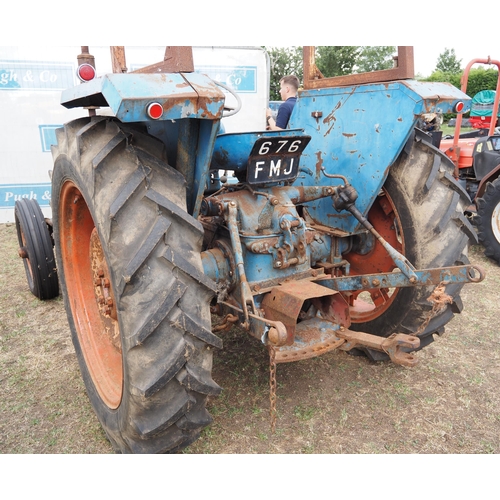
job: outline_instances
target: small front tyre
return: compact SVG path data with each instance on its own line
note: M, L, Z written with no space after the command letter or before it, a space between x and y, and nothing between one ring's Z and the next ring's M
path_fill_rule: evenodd
M32 294L41 300L49 300L59 296L59 286L52 240L49 229L39 204L33 199L22 198L16 201L14 213L19 246L19 254L23 261L29 288Z

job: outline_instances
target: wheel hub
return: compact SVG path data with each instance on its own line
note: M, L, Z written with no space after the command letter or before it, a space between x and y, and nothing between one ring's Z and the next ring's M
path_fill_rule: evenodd
M397 296L398 289L390 288L371 288L364 291L358 291L348 294L347 298L350 306L350 312L353 323L358 323L373 320L385 313ZM378 196L368 216L371 223L382 237L394 248L404 255L404 241L401 233L399 216L392 200L384 189L382 194ZM394 261L384 248L375 240L371 246L363 245L363 250L359 252L357 245L345 258L351 263L351 273L355 275L385 272L391 272L395 267Z
M99 240L97 231L94 227L90 239L90 256L94 287L94 293L104 329L103 334L107 336L109 340L118 351L121 352L121 345L119 333L117 314L114 297L110 283L108 266L105 259L103 250Z
M491 220L492 230L495 237L498 242L500 242L500 203L498 203L495 207L493 211Z

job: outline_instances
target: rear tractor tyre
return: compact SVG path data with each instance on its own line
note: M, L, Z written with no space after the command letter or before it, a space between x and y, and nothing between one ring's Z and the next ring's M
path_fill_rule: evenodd
M127 126L114 119L95 117L72 121L57 131L58 145L53 148L54 164L52 187L54 234L61 285L75 349L89 398L104 429L115 450L124 453L152 453L175 452L191 444L212 420L205 407L208 396L217 395L222 389L211 379L212 349L222 347L221 339L212 334L209 303L213 294L213 284L204 276L201 260L202 226L186 212L185 179L167 164L163 145L136 126Z
M463 213L470 203L470 198L453 177L454 166L448 158L432 145L428 136L417 129L412 139L390 170L383 190L367 217L381 235L406 257L418 269L423 269L468 264L467 253L469 241L476 241L476 233ZM371 299L362 305L355 301L351 309L352 329L386 337L394 333L415 334L430 314L433 305L427 300L435 287L410 287L391 290L371 290ZM420 349L432 342L435 334L443 334L444 326L463 308L459 294L463 285L448 285L445 292L453 298L452 303L445 306L429 323L420 336ZM369 272L390 272L396 267L376 242L372 251L366 255L349 255L345 258L351 262L351 272L358 274ZM372 360L384 360L389 358L384 354L366 348L365 352Z
M477 224L479 242L483 245L485 255L500 264L500 177L491 182L487 183L483 196L477 199Z
M16 228L19 246L19 254L23 261L29 288L32 294L41 300L49 300L59 296L59 286L52 240L50 232L41 209L36 200L24 198L16 201L14 211Z

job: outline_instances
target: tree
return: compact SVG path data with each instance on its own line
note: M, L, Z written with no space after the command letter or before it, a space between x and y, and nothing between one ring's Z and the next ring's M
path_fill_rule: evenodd
M316 64L318 68L325 77L341 76L357 72L366 72L393 68L394 63L393 57L397 48L393 46L317 46L316 51ZM302 83L303 79L303 66L302 47L296 46L289 47L263 47L267 52L270 58L270 100L280 100L279 87L279 81L284 76L292 74L296 75Z
M444 73L456 74L461 72L461 60L458 60L454 49L445 48L445 51L439 55L436 67L436 71L440 71Z
M469 96L473 97L479 92L483 90L496 90L496 88L498 77L498 70L491 68L485 68L484 66L480 66L470 70L467 88L466 92Z
M301 82L303 78L303 66L302 47L293 46L291 47L265 47L270 59L270 100L282 100L279 91L280 86L279 81L283 76L292 75L292 74L298 77Z
M390 69L394 67L394 56L396 52L396 46L362 46L360 49L360 55L357 62L357 72L367 72Z
M498 77L498 71L491 68L477 67L479 68L472 68L469 73L468 83L466 93L471 97L483 90L495 90ZM436 82L446 82L450 83L461 90L461 82L462 72L453 74L449 72L435 71L423 81Z
M449 83L456 87L460 89L461 85L461 73L457 73L445 72L439 70L435 70L430 76L424 79L424 81L433 82L444 82Z
M360 47L356 46L318 46L316 49L316 64L318 68L325 77L330 77L346 75L354 72L354 68L360 54Z

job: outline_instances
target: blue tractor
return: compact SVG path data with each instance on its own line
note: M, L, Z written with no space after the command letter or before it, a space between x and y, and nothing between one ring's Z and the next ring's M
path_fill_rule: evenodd
M415 127L421 114L467 111L471 99L449 84L422 83L413 79L413 48L399 46L395 69L327 79L316 68L313 47L304 47L304 81L287 130L222 133L221 118L238 110L225 108L225 90L210 78L194 71L190 47L167 47L163 62L127 74L123 48L113 47L114 72L95 79L94 62L88 51L82 51L78 68L85 82L62 93L62 106L88 108L88 116L69 122L57 131L57 146L53 146L52 219L58 275L76 352L90 400L115 450L126 453L176 452L191 444L212 420L206 408L207 399L223 390L211 377L213 350L222 348L221 332L234 325L258 339L271 358L271 380L277 364L314 357L336 349L363 353L375 360L388 359L411 367L418 361L413 352L427 345L462 308L459 294L464 283L482 281L485 272L467 261L467 247L476 234L463 213L471 199L453 177L454 164L432 144L432 138ZM233 172L231 179L219 172Z

